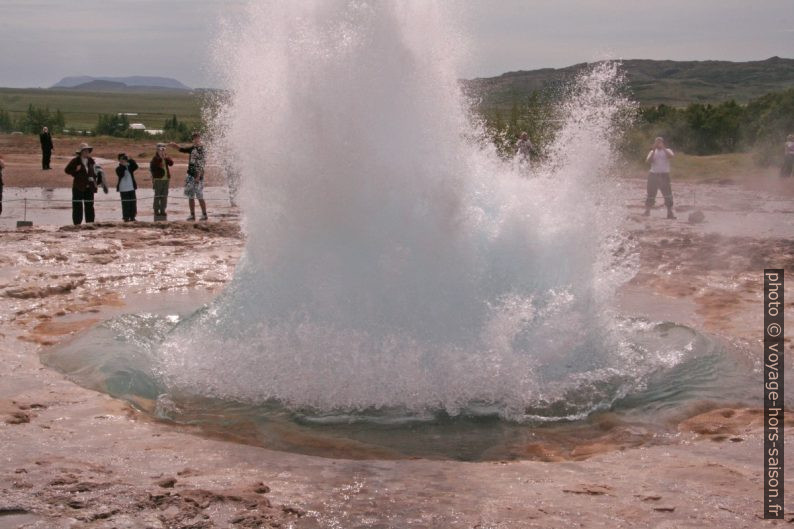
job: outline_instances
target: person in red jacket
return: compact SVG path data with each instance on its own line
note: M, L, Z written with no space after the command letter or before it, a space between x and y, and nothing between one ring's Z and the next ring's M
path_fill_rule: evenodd
M75 225L81 224L85 212L85 221L92 224L95 220L94 201L94 195L98 189L97 184L98 180L94 160L90 155L93 149L88 143L83 143L72 160L67 165L64 169L65 173L73 177L72 194L72 220Z

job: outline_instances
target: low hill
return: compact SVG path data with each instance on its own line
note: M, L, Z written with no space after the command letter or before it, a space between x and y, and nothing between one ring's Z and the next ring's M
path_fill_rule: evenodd
M80 89L94 82L104 82L121 84L129 88L156 88L178 90L190 90L190 88L179 81L171 78L151 76L106 77L78 76L72 77L65 77L50 88L75 88ZM87 90L91 90L90 86Z
M101 80L94 80L73 87L65 88L60 88L60 90L91 92L151 92L172 91L183 92L186 90L166 87L154 86L131 86L120 82Z
M771 92L780 91L794 87L794 59L773 57L766 60L745 62L713 61L626 60L622 63L627 75L630 91L641 104L648 105L662 104L681 106L694 102L705 103L715 103L733 99L739 102L745 102ZM484 107L510 107L515 100L525 97L534 91L552 91L574 78L577 74L587 67L587 62L564 68L509 72L493 78L481 78L465 81L466 90L480 98Z

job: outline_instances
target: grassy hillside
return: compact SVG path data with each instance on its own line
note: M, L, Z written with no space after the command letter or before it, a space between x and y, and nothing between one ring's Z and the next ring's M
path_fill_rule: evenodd
M794 60L774 57L763 61L740 62L718 61L677 61L627 60L623 62L632 96L644 105L666 104L673 106L682 106L692 103L714 103L734 99L738 102L743 103L766 94L794 87ZM525 97L534 91L552 91L572 79L588 65L584 63L565 68L510 72L497 77L476 79L465 82L467 90L481 98L484 108L509 108L514 101Z
M0 108L10 112L15 119L24 114L30 104L43 108L48 106L52 112L59 109L65 114L67 129L91 130L96 126L98 114L137 113L138 116L130 117L131 122L140 122L151 128L162 128L164 121L175 113L180 121L195 124L200 123L200 109L204 97L202 92L178 92L174 91L140 92L136 91L122 92L87 92L57 89L26 89L0 88Z

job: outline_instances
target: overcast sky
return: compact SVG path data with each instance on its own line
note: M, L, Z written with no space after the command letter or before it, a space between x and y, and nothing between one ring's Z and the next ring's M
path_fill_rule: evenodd
M716 59L741 61L765 59L771 56L794 57L794 0L459 0L465 14L473 53L463 77L490 76L513 70L559 67L606 57L693 60ZM66 75L159 75L173 77L192 87L215 85L206 65L206 53L222 13L237 10L243 0L0 0L0 86L50 86Z

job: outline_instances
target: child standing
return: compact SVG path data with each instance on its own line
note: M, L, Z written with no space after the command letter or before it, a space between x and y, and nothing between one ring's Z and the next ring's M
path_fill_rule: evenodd
M122 205L122 214L124 222L135 221L137 214L137 199L136 194L137 184L135 180L134 173L138 168L137 163L122 152L118 157L119 164L116 170L118 181L116 189L120 194Z

